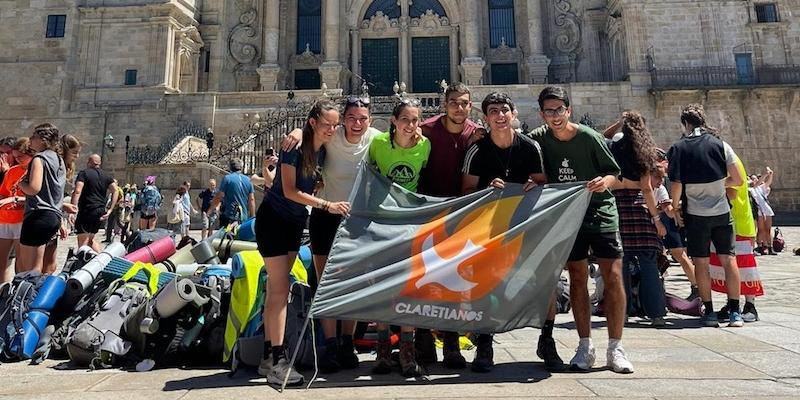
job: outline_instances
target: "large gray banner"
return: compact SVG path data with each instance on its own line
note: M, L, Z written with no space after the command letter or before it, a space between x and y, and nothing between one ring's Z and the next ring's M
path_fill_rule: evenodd
M312 316L382 322L425 328L486 333L503 332L522 327L540 327L545 319L550 298L581 224L591 196L583 183L549 185L524 192L521 185L508 184L504 190L486 189L461 198L446 199L423 196L408 192L367 167L362 167L351 197L352 211L339 228L327 265L322 275L311 312Z

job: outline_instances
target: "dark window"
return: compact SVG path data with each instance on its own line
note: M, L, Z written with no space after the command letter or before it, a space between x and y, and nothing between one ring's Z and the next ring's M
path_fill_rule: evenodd
M518 74L518 65L515 63L504 63L500 64L491 64L491 85L500 85L517 84L519 83Z
M762 23L778 22L777 6L773 3L768 3L764 4L759 4L755 5L755 9L757 18L757 22Z
M208 73L210 70L210 58L211 54L210 50L207 50L205 53L204 72Z
M48 15L47 21L46 36L48 38L55 38L64 37L65 31L66 15Z
M137 81L137 72L139 72L135 69L129 69L125 71L125 85L136 85Z
M446 16L445 10L439 1L435 0L414 0L409 9L409 15L413 18L418 17L426 13L427 10L432 10L433 14L437 14L441 17Z
M507 47L515 47L514 1L512 0L489 0L489 21L490 45L493 49L499 47L504 40Z
M445 36L441 37L416 37L412 38L412 72L413 92L422 93L434 93L440 90L439 82L443 79L451 82L450 71L450 64L449 37Z
M305 51L307 46L312 53L319 54L321 51L321 0L298 0L297 13L298 11L297 24L297 40L296 53L301 54Z
M294 85L294 89L319 89L321 86L321 78L318 69L307 69L305 70L295 70Z
M399 18L401 14L401 10L399 4L397 0L374 0L370 5L365 14L364 19L369 19L373 16L379 11L380 11L391 19Z

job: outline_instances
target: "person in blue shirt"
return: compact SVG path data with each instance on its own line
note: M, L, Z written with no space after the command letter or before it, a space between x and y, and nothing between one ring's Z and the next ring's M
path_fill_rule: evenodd
M229 168L231 172L224 177L221 183L218 191L208 209L205 213L209 217L221 202L221 209L219 217L219 227L223 228L235 222L241 222L255 215L255 200L253 187L249 177L241 173L243 166L243 161L237 158L232 158L229 163Z
M302 384L304 378L290 366L283 346L285 330L287 303L289 291L289 271L300 247L302 233L308 218L308 206L315 207L337 215L348 215L351 205L345 201L333 202L314 196L315 189L320 179L320 169L325 157L324 145L333 137L339 124L340 116L338 108L331 100L319 100L311 109L303 129L301 148L288 151L281 150L272 187L266 192L257 214L255 224L256 240L269 277L266 287L264 314L265 336L264 357L258 369L259 374L267 376L267 383L282 384L286 378L289 385Z

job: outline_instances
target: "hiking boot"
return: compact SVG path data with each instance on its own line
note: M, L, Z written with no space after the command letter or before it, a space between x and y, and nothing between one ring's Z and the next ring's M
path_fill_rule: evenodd
M432 364L438 362L434 339L430 330L424 329L426 330L418 329L415 335L414 344L416 355L416 360L422 364Z
M707 311L700 319L701 325L705 327L710 327L719 328L719 323L717 313L711 311Z
M778 253L774 252L773 248L772 247L768 247L767 250L767 254L770 255L778 255Z
M625 374L629 374L634 372L633 366L628 359L622 346L620 344L615 348L609 348L606 355L607 359L607 366L615 372Z
M729 318L729 309L728 305L724 305L717 313L717 318L720 320L725 320Z
M479 339L475 356L470 369L474 372L483 373L491 372L494 366L493 357L492 339L484 340Z
M460 353L459 336L456 332L445 332L443 336L443 357L442 361L445 367L451 369L464 369L467 363L465 357Z
M684 299L687 301L693 301L694 299L699 297L699 291L698 287L694 286L692 286L691 289L689 296L688 296Z
M544 368L546 371L555 372L563 371L565 367L563 361L558 354L556 348L554 339L551 337L545 337L540 335L538 341L536 355L544 361Z
M258 367L258 374L261 376L267 377L272 369L273 363L272 355L270 353L267 358L262 360Z
M267 382L276 385L282 385L288 375L287 386L292 386L301 385L305 378L289 365L289 361L282 357L275 365L273 365L267 377Z
M376 348L376 352L377 352L375 365L373 367L372 372L376 374L386 374L391 373L393 365L391 358L391 342L387 341L386 342L378 341Z
M752 322L759 321L758 313L753 303L746 302L743 308L742 315L742 319L747 323Z
M338 350L337 356L337 360L341 369L354 369L358 368L359 364L359 360L351 341L351 344L341 344Z
M411 342L401 342L399 357L399 362L402 376L407 378L416 377L423 375L422 367L418 364L416 360L414 344Z
M742 317L739 311L732 311L731 313L730 311L729 322L728 327L740 327L744 326L744 322Z
M337 352L338 354L337 346L326 346L324 354L320 357L318 366L320 371L325 374L330 374L338 372L340 368L340 365L337 359Z
M570 361L569 366L570 371L588 371L592 368L594 364L596 359L595 348L592 346L585 346L579 345L574 353L576 353Z

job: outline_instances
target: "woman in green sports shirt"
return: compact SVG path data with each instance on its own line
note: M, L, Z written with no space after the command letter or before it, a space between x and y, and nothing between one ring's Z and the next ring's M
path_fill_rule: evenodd
M416 192L421 170L426 166L431 148L430 141L423 136L419 127L421 110L419 101L415 99L405 99L394 107L389 131L373 138L368 154L368 162L377 168L379 172L409 191ZM414 377L422 375L422 369L416 361L413 341L414 327L402 326L401 330L400 367L402 375L406 377ZM373 372L379 374L390 373L392 368L390 335L388 324L379 323L378 330L377 360Z

